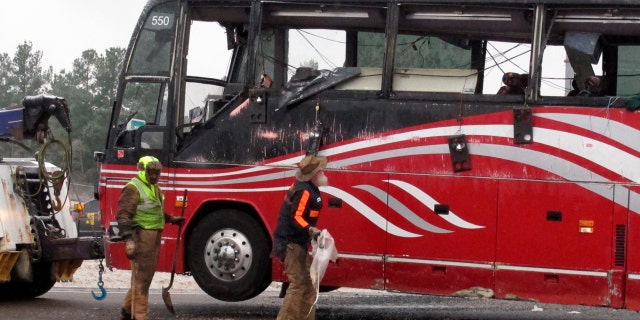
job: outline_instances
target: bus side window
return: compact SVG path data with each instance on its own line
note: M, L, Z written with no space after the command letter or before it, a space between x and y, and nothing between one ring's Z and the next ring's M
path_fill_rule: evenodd
M177 118L178 137L179 139L189 132L196 123L204 122L214 115L216 102L224 100L223 94L227 79L228 68L230 64L232 51L227 48L227 32L233 29L226 29L216 22L206 21L192 21L190 34L188 51L187 78L185 85L185 93L183 103L182 116Z
M636 45L622 45L618 47L617 61L615 73L618 74L616 78L612 79L615 83L615 94L620 96L629 95L637 95L640 91L640 63L638 63L638 57L640 57L640 46Z
M584 89L580 91L577 95L582 96L599 97L604 96L608 87L608 79L604 76L590 76L585 79L584 84Z
M168 94L165 86L161 83L135 82L131 82L126 84L122 105L117 124L117 137L115 143L115 147L128 148L132 148L136 146L136 137L139 139L137 131L141 128L152 125L159 126L164 126L166 122L167 96Z
M508 72L503 75L502 80L503 85L496 94L501 95L523 95L528 85L529 78L529 74L521 74L510 72Z
M153 149L162 150L164 147L164 131L159 131L154 128L149 130L141 130L140 135L140 149Z
M115 146L121 148L133 148L134 144L134 132L125 130L119 133L116 139Z
M145 125L144 120L131 118L137 113L133 112L129 117L129 121L126 122L117 137L116 142L116 147L127 148L133 148L135 145L135 136L137 129Z
M310 29L291 29L288 34L288 63L289 67L287 81L291 78L298 67L307 67L316 70L332 70L338 67L344 66L345 58L346 32L342 30Z

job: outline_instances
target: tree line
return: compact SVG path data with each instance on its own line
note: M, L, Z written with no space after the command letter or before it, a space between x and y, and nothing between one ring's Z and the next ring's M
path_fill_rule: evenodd
M124 59L125 49L117 47L108 48L103 53L89 48L74 60L70 71L63 69L55 73L52 66L42 67L43 52L34 48L31 42L26 41L16 47L15 54L0 53L0 108L20 105L24 97L46 93L65 98L69 108L72 129L69 149L71 153L70 161L71 165L72 195L79 193L87 200L85 196L92 193L96 170L92 152L104 150L112 102L116 94L118 76ZM49 122L54 137L69 145L66 133L52 117ZM0 157L16 156L6 154L12 152L25 153L14 146L0 145ZM39 148L30 142L24 142L34 150ZM55 154L51 159L60 159Z

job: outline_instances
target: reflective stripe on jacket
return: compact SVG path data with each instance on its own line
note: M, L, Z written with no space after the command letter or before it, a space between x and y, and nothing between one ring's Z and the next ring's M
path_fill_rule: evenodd
M153 230L161 230L164 228L165 220L163 206L164 195L157 185L150 185L142 182L135 176L128 184L134 185L139 193L140 199L137 208L136 213L133 218L134 225L141 227L142 229Z
M310 237L307 230L312 226L315 227L322 208L322 200L319 188L309 181L296 181L291 186L287 193L280 209L277 225L274 234L274 246L273 255L283 258L287 243L295 243L300 245L305 248L310 244Z

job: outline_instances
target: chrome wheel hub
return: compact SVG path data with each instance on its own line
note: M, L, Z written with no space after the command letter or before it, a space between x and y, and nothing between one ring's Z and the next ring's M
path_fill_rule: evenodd
M248 271L251 265L253 256L251 246L246 236L234 229L221 229L210 237L205 248L205 261L209 270L213 276L223 281L233 281L242 278Z

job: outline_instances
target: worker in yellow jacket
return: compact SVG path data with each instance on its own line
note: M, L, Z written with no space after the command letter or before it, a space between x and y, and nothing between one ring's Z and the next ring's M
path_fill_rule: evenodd
M117 218L120 231L125 244L126 253L131 262L131 286L123 302L121 313L122 319L146 320L148 316L148 292L157 264L161 241L161 236L165 223L170 223L180 225L184 222L184 217L176 217L167 215L164 211L163 206L164 195L157 184L160 177L162 166L157 158L150 156L143 156L138 163L138 175L132 178L123 189L118 201Z

